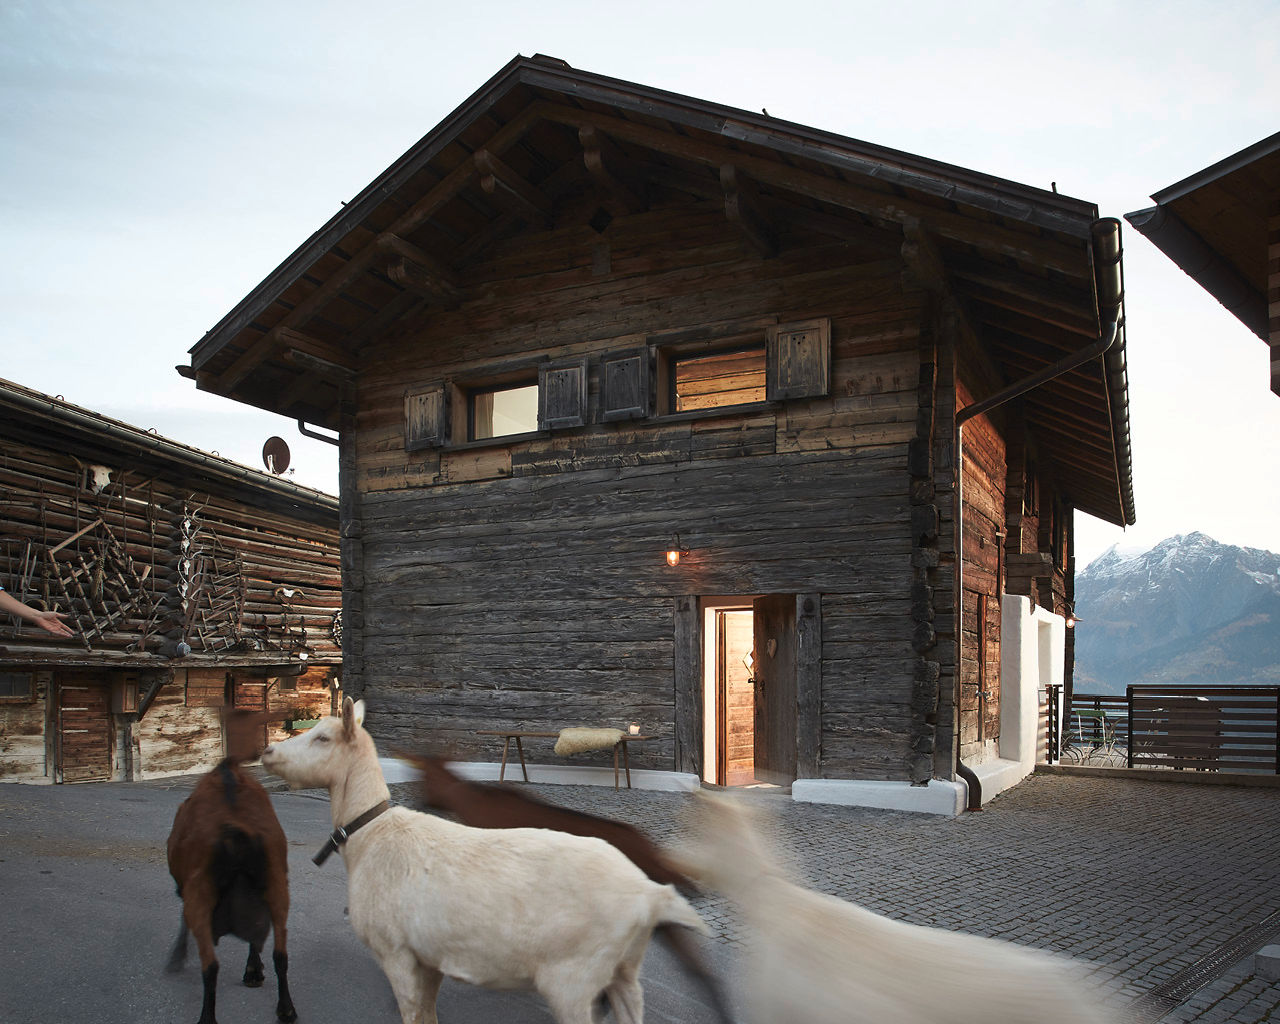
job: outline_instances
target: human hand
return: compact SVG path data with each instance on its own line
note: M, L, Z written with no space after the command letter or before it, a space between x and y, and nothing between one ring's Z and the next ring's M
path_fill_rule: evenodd
M63 621L67 617L65 613L51 612L37 612L31 621L53 635L63 637L70 637L74 635L73 629Z

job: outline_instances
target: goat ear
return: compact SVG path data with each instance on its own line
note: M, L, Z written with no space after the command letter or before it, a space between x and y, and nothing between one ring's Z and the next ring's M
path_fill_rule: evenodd
M356 725L362 725L365 717L366 706L364 700L358 700L354 706L354 720Z
M355 728L357 724L356 717L356 706L350 697L346 697L343 701L341 711L341 715L343 734L344 738L349 740L354 736Z

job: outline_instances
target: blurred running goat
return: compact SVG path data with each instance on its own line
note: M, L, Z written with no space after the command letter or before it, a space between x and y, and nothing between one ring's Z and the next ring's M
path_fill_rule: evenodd
M736 905L748 928L750 953L744 985L748 1018L757 1024L791 1021L807 1024L921 1024L944 1021L948 1024L1100 1024L1107 1019L1091 999L1087 984L1072 976L1070 963L1002 941L896 921L791 882L756 830L753 811L727 796L699 793L698 840L678 861L688 874L725 894Z

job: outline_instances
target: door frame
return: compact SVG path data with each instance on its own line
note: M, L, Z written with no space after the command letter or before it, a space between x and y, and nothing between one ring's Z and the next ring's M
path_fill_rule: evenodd
M756 595L718 596L683 595L674 599L674 741L675 770L703 779L705 714L703 662L704 640L703 632L704 606L719 601L749 602ZM796 766L797 778L819 778L821 757L822 633L821 593L796 593Z

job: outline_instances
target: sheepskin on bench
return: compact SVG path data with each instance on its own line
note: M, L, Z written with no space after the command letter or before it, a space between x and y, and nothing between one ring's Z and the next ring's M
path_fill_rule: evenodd
M553 752L559 756L600 749L612 748L625 737L621 729L611 728L570 727L560 730Z

